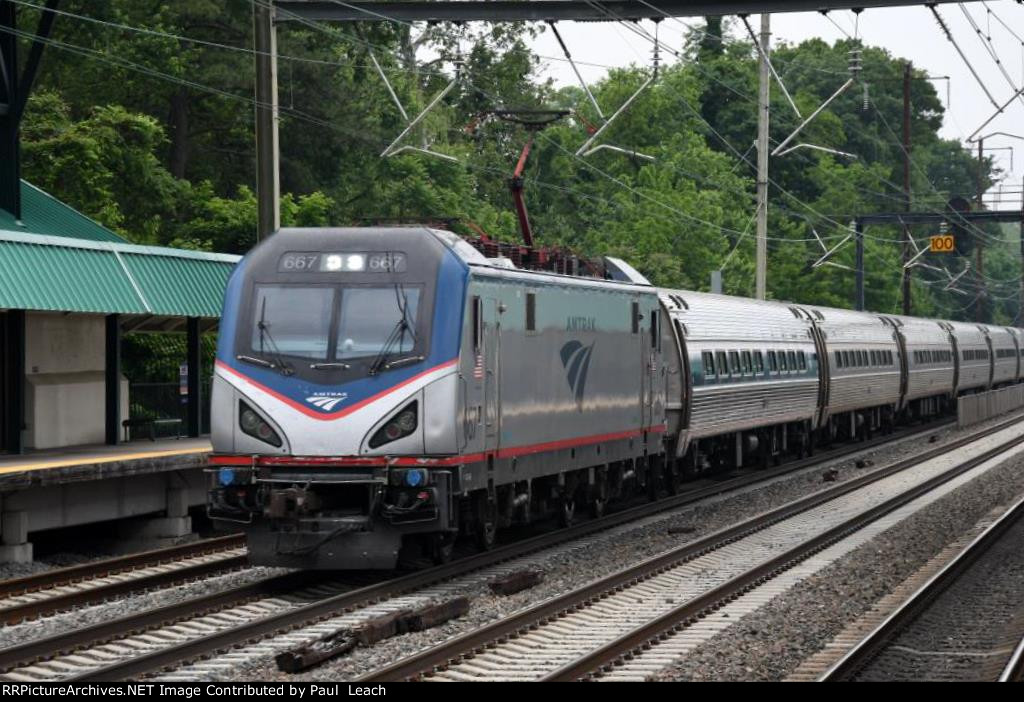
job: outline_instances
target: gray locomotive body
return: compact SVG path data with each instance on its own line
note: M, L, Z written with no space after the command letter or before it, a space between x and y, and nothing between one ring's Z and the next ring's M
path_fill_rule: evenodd
M567 522L584 502L600 512L608 497L646 486L650 472L660 466L665 408L659 305L656 290L646 285L517 270L490 260L448 232L417 229L354 229L346 230L283 230L259 246L239 265L228 287L213 390L213 479L208 508L213 519L244 525L253 562L307 568L394 568L403 548L446 558L459 531L472 534L484 547L494 542L495 529L555 511Z
M243 258L227 287L213 386L210 516L246 530L255 563L308 568L392 568L404 551L446 559L459 533L489 548L499 528L555 514L566 524L582 506L600 514L611 497L675 488L680 478L705 471L766 464L788 453L806 455L818 443L889 429L903 417L919 417L947 410L957 395L1021 380L1021 331L1013 329L890 316L655 288L621 261L606 260L617 281L528 271L485 256L450 232L412 228L282 230Z

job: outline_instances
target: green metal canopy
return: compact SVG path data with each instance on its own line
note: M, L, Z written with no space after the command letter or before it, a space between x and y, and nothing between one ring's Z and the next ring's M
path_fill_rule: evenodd
M190 317L219 318L227 279L240 257L159 247L150 247L29 234L0 230L0 308L169 317Z
M17 232L30 233L106 242L127 243L125 239L42 190L23 180L21 182L22 220L16 220L12 214L0 208L0 229Z
M12 309L130 315L139 319L138 328L144 328L149 321L194 317L216 320L220 317L224 291L229 276L240 257L179 249L134 245L46 193L22 180L23 218L18 222L6 211L0 209L0 309Z

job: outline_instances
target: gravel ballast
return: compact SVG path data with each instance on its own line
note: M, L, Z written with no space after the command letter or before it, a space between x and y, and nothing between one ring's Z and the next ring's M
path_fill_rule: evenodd
M838 483L919 452L927 440L919 437L809 468L691 506L646 519L540 553L451 583L451 590L472 597L471 611L465 616L428 631L398 636L293 677L277 672L271 653L256 651L236 668L224 669L201 678L223 680L284 679L325 681L351 679L450 637L472 630L510 613L572 589L594 579L767 510L829 486L823 480L823 473L833 469ZM0 645L7 645L219 590L271 574L269 568L252 570L146 594L14 627L0 628ZM495 574L518 568L526 564L546 571L543 584L508 597L494 597L484 583ZM931 432L940 441L947 441L966 433L951 426ZM874 464L867 468L855 468L855 461L867 458Z
M1020 519L970 567L967 571L935 599L887 648L855 677L860 681L938 681L989 682L997 680L1012 652L1024 633L1024 603L1020 596L1024 589L1024 519Z
M545 599L562 594L587 582L674 547L824 488L823 472L836 469L835 481L841 482L920 452L924 440L919 438L872 450L864 454L834 461L765 482L753 487L611 530L574 544L554 548L525 560L546 572L542 585L509 597L494 597L485 587L485 579L477 575L453 583L453 589L472 598L472 607L466 616L432 630L399 636L368 648L361 648L310 671L294 675L281 674L274 665L272 655L255 651L250 661L235 668L202 674L210 679L228 680L277 679L330 681L350 679L369 672L451 637L472 630ZM933 432L939 441L953 440L964 433L952 427ZM873 466L858 470L855 463L868 457Z
M825 646L839 632L951 542L970 529L996 506L1010 504L1024 493L1024 460L1016 459L1002 464L929 506L804 581L755 612L740 619L736 625L697 648L670 669L657 676L657 680L686 681L723 681L780 680L793 671L800 662Z

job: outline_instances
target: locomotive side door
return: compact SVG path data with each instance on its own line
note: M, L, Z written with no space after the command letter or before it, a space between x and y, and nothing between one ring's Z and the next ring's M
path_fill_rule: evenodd
M496 450L500 445L500 336L499 301L494 298L483 298L483 369L484 401L484 451Z

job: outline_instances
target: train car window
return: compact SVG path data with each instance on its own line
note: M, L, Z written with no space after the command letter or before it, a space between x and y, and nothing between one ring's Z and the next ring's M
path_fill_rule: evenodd
M717 374L720 376L727 376L729 373L729 369L727 363L725 351L717 351L716 354Z
M796 355L795 351L788 351L787 353L789 361L789 367L791 371L797 371L797 366Z
M738 351L728 351L730 372L733 375L741 375L742 371L740 366L739 355Z
M807 366L805 352L801 350L798 355L798 364L800 370L806 370Z
M480 350L483 345L483 310L482 299L478 296L473 296L473 316L474 350Z
M751 355L749 351L742 351L741 357L743 373L748 374L752 373L753 369L751 358Z
M890 366L895 365L894 360L894 358L892 353L890 350L889 355L889 362Z
M871 366L878 366L877 352L876 350L869 350L869 360Z
M775 351L768 351L768 359L769 371L778 373L778 367L777 356Z
M839 350L835 351L836 367L838 368L842 368L844 367L842 354Z
M536 331L536 297L535 293L529 292L526 295L526 331Z
M660 349L659 317L659 314L657 310L652 310L651 313L650 327L651 339L651 349Z
M843 367L851 367L851 361L849 351L841 351L842 356L843 360Z
M716 375L714 357L712 353L706 351L702 353L702 358L705 377L712 377Z
M788 371L787 357L785 351L779 351L778 354L780 370L783 371Z
M764 361L763 356L761 350L753 352L754 367L757 374L763 374L764 370Z
M632 333L636 334L639 332L640 316L640 310L638 302L632 302L631 308L632 312Z

